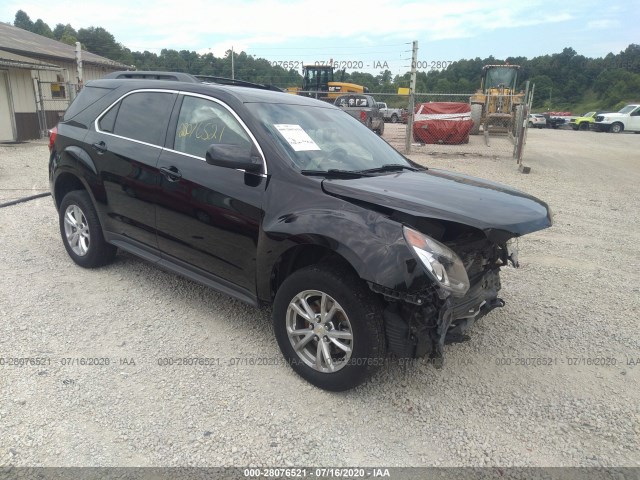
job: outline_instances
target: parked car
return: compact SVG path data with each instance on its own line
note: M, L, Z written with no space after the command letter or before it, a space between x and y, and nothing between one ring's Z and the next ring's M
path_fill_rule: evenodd
M555 116L549 113L544 113L546 114L541 114L545 117L546 121L546 127L548 128L557 129L562 126L566 124L566 119L562 117L558 116Z
M139 72L148 79L119 78L117 73L86 84L51 135L49 170L50 187L64 247L75 264L92 269L111 262L119 249L255 306L271 304L274 332L283 356L296 372L317 387L336 391L348 389L364 381L386 358L388 350L403 358L429 357L437 367L442 365L445 343L463 338L473 323L504 303L499 297L501 267L517 264L517 252L511 239L551 226L551 211L543 201L503 185L453 172L427 168L410 161L356 120L325 102L249 86L207 85L183 73L174 80L153 79L152 72Z
M596 131L603 131L615 133L619 133L625 130L640 133L640 104L631 104L622 108L619 112L613 113L604 113L596 115L595 120L594 127Z
M378 107L383 116L384 120L393 123L397 123L401 121L404 109L400 108L389 108L385 102L377 102Z
M573 118L569 121L569 124L573 130L583 130L585 131L590 129L590 125L594 123L597 114L596 110L591 112L588 112L583 115L579 117Z
M375 131L378 135L382 136L384 132L384 118L378 107L377 103L371 95L357 94L350 94L337 97L333 105L338 107L350 115L359 120L371 130Z
M528 119L528 124L529 128L545 128L547 124L547 120L545 116L541 114L529 114Z

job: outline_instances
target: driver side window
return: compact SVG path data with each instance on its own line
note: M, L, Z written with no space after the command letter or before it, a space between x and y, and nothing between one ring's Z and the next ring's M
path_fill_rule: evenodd
M208 147L214 144L228 144L246 147L247 152L251 152L251 141L241 125L227 109L217 103L199 97L185 96L181 108L176 129L173 150L204 158Z

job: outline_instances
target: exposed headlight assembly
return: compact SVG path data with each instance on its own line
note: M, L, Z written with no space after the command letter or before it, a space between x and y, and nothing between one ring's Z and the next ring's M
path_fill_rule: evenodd
M405 240L411 247L423 265L427 272L438 285L455 296L464 296L468 290L470 285L467 273L461 260L455 252L439 242L415 230L404 226L403 231Z

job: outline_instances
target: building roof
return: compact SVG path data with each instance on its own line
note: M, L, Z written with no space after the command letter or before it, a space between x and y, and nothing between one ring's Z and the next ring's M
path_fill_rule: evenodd
M61 70L61 67L48 63L37 60L32 58L26 57L9 52L0 50L0 66L5 67L22 69L33 70Z
M44 57L48 61L58 60L71 61L75 61L75 47L19 28L7 23L0 22L0 50L16 53L25 56L31 56ZM82 62L86 63L104 66L108 66L120 69L126 69L128 66L84 50L82 52Z

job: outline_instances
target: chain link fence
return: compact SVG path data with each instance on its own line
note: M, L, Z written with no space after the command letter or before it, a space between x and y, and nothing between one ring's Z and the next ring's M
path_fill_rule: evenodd
M413 120L408 113L409 97L405 95L372 93L377 102L385 102L390 111L396 113L398 108L401 115L401 122L393 123L388 115L383 138L400 151L406 152L408 145L411 153L421 153L435 155L483 156L497 158L522 159L526 137L527 119L530 108L531 95L509 95L488 99L493 102L491 110L481 104L471 103L474 93L416 93ZM413 126L408 126L412 119Z
M56 126L78 91L78 86L74 84L66 82L60 82L42 81L38 79L36 82L37 87L36 96L36 107L40 128L41 137L46 137L48 130Z

